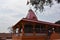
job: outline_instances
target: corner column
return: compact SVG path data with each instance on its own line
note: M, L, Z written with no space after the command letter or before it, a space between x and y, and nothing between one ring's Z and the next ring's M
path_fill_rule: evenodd
M24 23L22 21L22 37L24 34Z

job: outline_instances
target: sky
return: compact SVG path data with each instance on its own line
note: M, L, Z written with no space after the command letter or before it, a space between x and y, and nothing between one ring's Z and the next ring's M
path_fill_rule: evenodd
M9 27L11 27L24 17L26 17L27 14L29 9L29 6L26 5L27 0L0 0L0 33L8 33L9 31ZM60 20L60 4L57 4L55 1L54 5L52 5L51 9L49 6L45 6L45 8L43 12L42 13L38 13L36 14L38 18L38 20L42 21L40 20L53 23L59 20Z

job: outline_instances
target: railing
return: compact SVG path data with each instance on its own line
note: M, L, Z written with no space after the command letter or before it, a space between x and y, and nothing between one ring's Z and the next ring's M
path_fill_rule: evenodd
M24 33L24 35L21 33L17 33L14 35L19 36L23 36L21 35L26 36L35 36L33 35L38 36L47 36L47 34L45 33L34 33L36 34L32 33Z

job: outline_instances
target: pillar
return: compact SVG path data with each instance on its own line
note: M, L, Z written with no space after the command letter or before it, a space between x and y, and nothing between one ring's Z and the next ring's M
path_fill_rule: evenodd
M22 37L24 34L24 23L22 21Z
M32 23L33 27L33 31L32 29L33 33L33 40L36 40L36 36L35 27L35 23Z

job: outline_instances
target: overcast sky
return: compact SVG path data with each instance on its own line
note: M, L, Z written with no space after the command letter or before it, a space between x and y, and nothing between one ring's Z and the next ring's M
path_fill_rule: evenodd
M15 24L20 20L21 20L21 18L25 17L27 14L29 8L26 4L26 1L28 0L0 0L0 31L1 33L8 32L9 32L8 26L9 27L11 27ZM39 20L50 22L54 23L55 21L60 20L60 4L55 3L51 8L47 6L46 6L44 10L45 10L45 11L41 13L37 13L37 16ZM46 11L46 9L47 9L47 10ZM43 16L43 14L44 14L44 15Z

